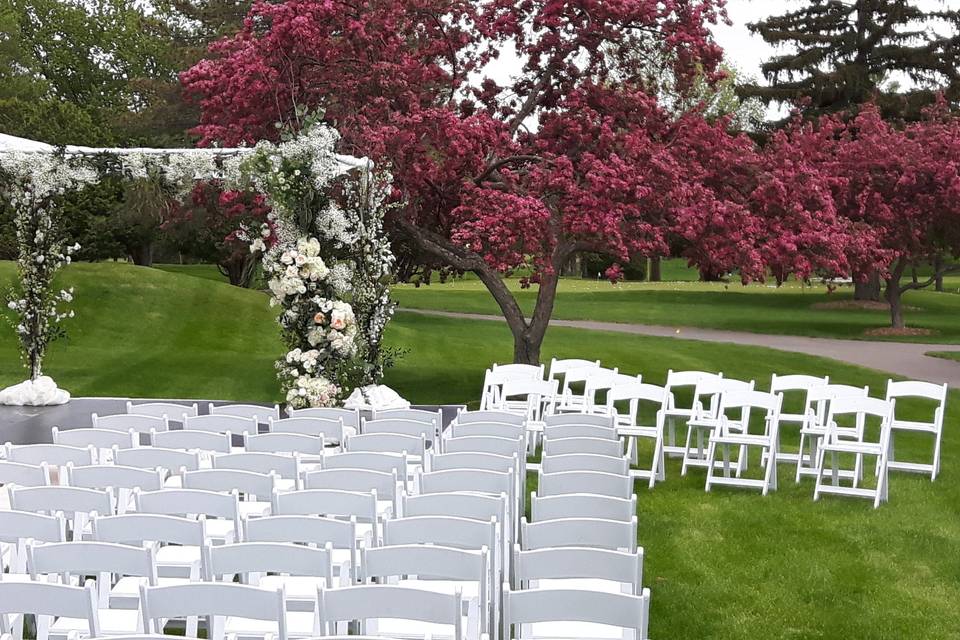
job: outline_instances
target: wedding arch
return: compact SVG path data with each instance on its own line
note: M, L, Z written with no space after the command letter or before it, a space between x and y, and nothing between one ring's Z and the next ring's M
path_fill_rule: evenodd
M231 190L253 190L262 194L272 211L259 228L240 228L236 233L260 256L286 351L276 362L277 373L286 402L293 407L333 406L353 389L380 383L386 355L382 345L383 331L393 312L388 286L394 259L382 225L392 177L366 159L336 154L339 132L320 123L308 123L299 132L285 132L278 143L263 141L253 147L176 149L61 147L0 134L0 189L13 207L18 249L18 285L7 305L14 316L22 360L30 375L27 381L0 391L0 402L11 404L55 404L68 401L69 395L43 374L42 365L49 343L61 333L61 321L75 313L67 308L75 291L54 289L54 277L80 247L64 236L59 204L64 193L96 182L109 173L129 178L159 180L168 188L184 195L197 180L217 180Z

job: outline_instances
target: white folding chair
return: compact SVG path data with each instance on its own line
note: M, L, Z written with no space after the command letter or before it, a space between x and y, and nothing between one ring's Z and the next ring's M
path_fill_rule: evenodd
M562 438L558 439L544 438L542 456L550 456L574 454L590 454L607 456L620 457L624 455L622 442L618 439L598 438Z
M244 443L245 451L249 453L273 453L300 454L302 458L308 458L312 456L322 456L324 452L324 438L311 435L296 433L269 432L264 434L252 435L248 434L245 438Z
M236 436L241 436L245 434L256 434L258 430L258 420L252 416L246 416L223 414L208 414L210 415L185 416L183 424L183 430L197 430L218 433L230 433Z
M743 381L725 378L704 379L697 383L692 417L687 422L687 430L681 474L685 476L689 467L708 467L707 450L709 439L719 426L721 416L720 411L724 394L728 393L750 391L754 390L755 381ZM728 424L733 429L749 421L749 407L745 407L736 422L728 416ZM738 457L738 471L746 469L748 460L742 448Z
M596 368L600 368L601 364L600 360L596 360L592 361L584 359L558 359L554 357L551 360L548 371L547 379L555 379L559 381L569 371L573 369Z
M592 454L565 454L542 456L540 469L545 473L551 473L573 471L591 471L623 475L630 474L630 461L626 455L621 457Z
M225 493L236 491L242 496L239 506L240 516L260 516L270 512L272 496L278 479L275 474L265 474L249 471L216 468L218 469L202 469L195 471L187 471L182 474L182 488Z
M384 517L397 514L399 498L399 480L396 472L388 473L366 469L346 468L334 468L305 472L303 484L305 489L319 489L367 493L372 491L376 492L378 503L378 515Z
M111 577L132 578L140 583L157 586L157 569L152 548L100 542L71 542L54 544L28 545L28 564L34 581L43 581L50 575L59 575L62 584L73 584L76 579L82 580L83 576L97 575L96 582L101 633L105 635L140 633L144 631L139 610L139 598L136 593L132 599L121 595L113 597ZM86 620L65 616L57 619L50 627L50 633L59 637L82 632L87 628Z
M426 471L440 471L458 469L471 469L504 472L512 470L516 473L520 473L522 466L516 455L507 456L488 453L464 452L436 454L429 459L430 468Z
M464 423L453 423L450 428L446 433L451 437L488 436L514 439L526 435L526 427L522 424L516 424L478 421Z
M227 432L222 433L210 431L190 430L172 430L163 432L151 431L150 440L152 446L161 448L188 451L199 451L204 456L208 457L214 453L228 454L233 451L231 433Z
M333 454L322 457L319 466L323 469L363 469L396 475L405 489L409 488L411 478L409 468L408 457L402 453L371 452L361 451L350 451L342 453Z
M332 545L328 543L320 548L284 542L240 542L235 544L216 546L205 545L203 549L205 581L232 582L238 575L240 583L272 590L283 590L286 596L288 632L298 636L313 634L314 611L318 589L334 587L333 578Z
M42 486L23 488L14 486L9 488L12 508L18 510L49 514L63 513L70 528L73 540L80 540L89 520L90 514L113 515L114 495L112 489L99 490L65 486Z
M489 422L501 424L512 424L518 426L523 426L525 421L525 414L516 412L493 410L482 410L468 411L463 408L459 409L455 420L455 424L463 425L475 422Z
M122 515L94 518L91 525L92 538L97 541L141 546L148 545L156 548L156 561L160 584L177 584L186 581L196 581L201 579L201 549L206 537L206 517L192 518L161 514L141 513L130 513ZM122 594L132 598L139 598L139 584L121 579L114 588L115 594Z
M358 548L357 518L341 519L311 515L271 515L258 518L244 518L243 523L243 542L279 542L294 543L319 548L329 545L334 574L339 577L341 584L351 584L358 579ZM315 601L315 592L311 596Z
M570 518L592 518L608 520L629 521L636 516L637 497L634 493L629 499L588 493L569 493L550 496L543 496L533 492L531 496L531 522L537 522L548 520Z
M239 536L240 513L238 496L236 491L227 494L197 489L164 489L159 491L143 492L135 491L134 496L137 513L146 513L196 517L201 515L205 516L205 536L216 543L230 543L236 541Z
M278 516L324 516L354 522L358 533L369 545L377 546L380 542L377 496L376 491L358 492L335 490L312 489L284 493L274 492L271 514Z
M543 431L544 438L556 439L567 438L598 438L612 440L619 440L619 436L617 431L614 427L583 424L573 424L555 425L545 424Z
M919 399L936 402L931 421L902 420L894 416L891 425L890 459L888 465L891 470L915 473L929 473L933 482L940 471L941 443L948 388L946 384L940 385L918 381L899 381L888 380L886 396L886 400ZM899 432L908 432L930 434L934 437L932 463L925 463L897 460L895 454L895 436Z
M545 473L541 470L539 475L538 494L542 497L576 493L600 495L624 499L629 499L633 494L633 479L628 475L614 474L590 471L574 471L551 473Z
M119 514L125 513L131 504L133 491L138 488L145 491L159 490L163 487L164 475L160 469L148 469L119 465L97 465L78 467L67 465L67 482L68 486L92 489L112 489L116 499L115 511Z
M559 390L559 395L552 411L559 413L569 412L582 413L589 413L588 409L589 403L588 397L587 382L594 375L603 375L603 371L617 372L615 370L607 370L600 367L598 363L588 363L580 367L572 367L565 369L563 377L563 383ZM549 379L559 381L552 374Z
M98 429L112 430L126 432L131 429L138 433L145 434L151 431L168 431L170 420L181 420L184 413L190 414L187 410L168 419L165 413L161 415L132 413L100 416L95 413L91 415L92 427Z
M392 433L372 433L353 436L349 436L344 443L344 451L351 452L406 454L414 460L423 460L426 453L426 439L422 436L418 437Z
M243 452L216 456L211 460L214 469L231 469L266 474L272 473L278 476L277 485L281 490L291 490L300 488L301 467L299 455L295 454L290 455L266 453Z
M61 431L56 427L52 427L51 431L53 443L57 445L64 445L81 448L94 447L96 462L102 464L110 460L110 453L114 447L123 448L131 448L139 445L139 435L132 428L125 432L107 429L85 428Z
M193 403L185 404L173 402L135 402L127 401L126 406L126 410L127 414L134 414L155 417L165 417L171 421L182 423L182 418L184 415L193 416L199 415L198 407L197 403Z
M708 462L705 490L709 492L713 485L721 485L760 488L763 495L777 488L777 474L780 412L783 399L782 393L751 391L733 391L722 394L718 411L719 425L710 437L707 458ZM761 479L747 478L742 477L742 467L738 467L735 478L730 476L730 447L737 447L740 460L748 455L751 447L760 449L765 473ZM750 417L755 409L761 412L763 423L763 433L750 433ZM738 419L731 419L727 414L731 411L740 413ZM722 463L717 460L718 449L722 450ZM718 468L723 472L721 476L716 475Z
M460 593L451 595L395 585L363 585L320 591L318 598L318 617L323 636L334 634L348 622L358 622L361 634L370 633L376 635L383 624L401 631L401 635L408 638L450 638L454 640L465 640L461 613L462 605Z
M410 420L419 422L432 423L437 425L438 430L443 428L443 423L442 410L433 411L421 409L407 408L401 409L373 410L373 420L390 419Z
M525 509L514 469L503 472L475 469L449 469L440 471L421 473L418 479L418 486L422 494L461 492L483 493L492 496L507 495L509 507L508 519L502 522L505 536L513 540L519 515Z
M819 443L826 437L828 430L828 415L830 406L833 400L844 398L867 398L869 394L869 386L857 387L839 384L832 384L813 388L807 392L807 400L804 412L806 419L802 425L795 480L799 483L801 476L816 476ZM806 448L810 449L809 454L805 455Z
M78 636L86 638L94 638L101 635L100 621L93 580L84 586L75 586L45 582L10 582L0 579L0 634L12 634L17 638L24 638L22 626L24 615L31 614L36 616L36 640L49 640L50 634L51 619L55 617L81 620L86 622L86 630Z
M75 447L66 445L48 444L13 445L8 442L4 446L4 457L7 461L32 465L46 464L50 470L52 476L55 468L58 482L62 482L65 477L65 468L67 464L82 466L94 464L96 460L96 452L93 446L81 447Z
M279 420L281 418L279 405L266 406L249 404L229 403L216 405L211 402L208 406L208 414L213 415L242 417L247 418L254 418L259 423L267 423L269 419Z
M6 510L9 506L9 487L14 485L23 487L46 486L51 484L50 472L46 462L37 465L0 460L0 486L7 487L6 505L1 504L4 496L0 495L0 511Z
M429 544L477 551L486 548L492 554L490 563L497 575L500 575L502 565L497 550L501 548L499 543L498 524L495 519L485 522L473 519L448 516L415 516L384 520L383 546Z
M887 401L873 398L848 397L831 400L827 423L827 434L818 451L817 477L814 495L816 501L823 492L872 499L875 507L888 500L888 468L891 426L895 410L896 399ZM849 476L852 480L852 486L845 486L840 482L839 455L854 455L855 460L854 467ZM875 467L876 483L874 487L860 486L865 456L874 457L877 461ZM868 437L866 421L871 417L880 421L879 434L874 441ZM853 417L854 425L838 424L841 416ZM826 467L826 453L831 453L831 470ZM830 484L825 483L827 479L833 480Z
M25 581L31 579L27 573L27 560L26 545L27 541L54 543L66 541L66 523L62 515L47 515L22 511L0 510L0 581Z
M569 414L557 414L545 416L543 420L544 427L554 427L574 425L577 426L591 426L604 427L612 429L616 427L615 417L605 413L595 414L597 413L589 414L567 413Z
M201 460L201 455L199 451L185 451L155 447L140 447L131 449L114 449L113 454L114 464L152 470L159 468L172 475L165 477L165 486L169 488L175 488L180 486L181 478L179 474L182 471L192 471L200 468Z
M488 633L494 622L491 601L492 586L490 582L492 576L488 551L485 547L475 551L439 546L413 544L364 549L362 553L362 582L369 584L376 579L379 583L394 584L421 589L425 591L450 595L461 593L466 610L462 612L466 618L464 625L467 637L476 638L481 633ZM378 627L377 632L386 634L407 635L414 630L408 625L398 625L392 621L383 621Z
M618 384L607 392L607 412L614 418L618 433L626 440L628 457L639 464L639 443L641 438L651 440L653 444L652 462L647 469L633 471L634 476L646 479L651 489L657 481L665 480L664 442L665 434L664 423L671 396L667 388L647 383ZM625 410L620 408L626 402Z
M580 640L595 640L601 638L620 638L632 640L647 640L650 592L645 588L639 596L627 594L571 589L537 589L513 591L505 584L503 598L503 637L520 639L535 638L543 640L566 638L576 638Z
M644 552L642 548L632 553L613 550L582 547L569 547L522 550L516 545L513 551L513 573L511 584L516 590L542 588L569 588L641 595L643 587L643 568Z
M520 541L524 550L560 547L588 547L636 552L637 548L637 535L638 521L635 515L630 521L610 520L594 518L567 518L528 523L526 518L521 519Z
M798 374L788 375L782 375L772 374L770 389L773 394L784 393L784 403L788 402L792 399L802 401L803 410L799 413L791 413L781 410L780 417L781 426L794 424L802 429L807 417L805 412L808 405L808 393L812 389L829 385L829 376L818 377ZM796 464L799 454L788 452L778 451L779 462L790 462Z
M668 394L668 405L664 412L664 418L667 442L664 446L665 454L678 457L684 455L684 447L676 444L676 433L679 421L685 428L687 422L693 417L695 408L694 403L696 399L695 393L697 385L702 381L715 380L722 378L722 373L712 373L700 371L677 371L669 370L666 380L665 387ZM678 403L676 396L678 391L688 390L691 395L690 403Z
M223 640L227 634L235 634L240 637L284 640L288 638L284 595L282 590L273 590L238 584L208 582L156 587L143 587L141 597L142 611L149 633L160 633L166 620L196 616L207 617L207 639L212 640Z
M328 407L322 407L318 408L310 408L298 409L288 408L287 413L289 417L302 417L319 418L335 422L342 421L343 425L351 429L356 433L359 428L360 422L360 415L359 410Z
M553 406L557 396L558 385L557 380L527 379L505 381L500 387L499 398L496 404L486 408L508 411L523 412L528 421L541 421L544 415L554 412Z
M513 439L490 436L466 436L447 439L443 441L443 454L460 453L482 453L508 457L516 456L518 460L522 460L521 464L525 465L526 455L526 445L525 440L522 436Z
M339 447L346 437L357 434L357 428L346 426L342 419L331 419L299 415L282 419L270 419L268 423L268 432L272 434L295 434L317 438L326 445L333 447Z
M369 420L361 419L360 435L377 434L389 434L402 435L424 439L428 449L436 449L440 436L440 428L439 423L435 421L427 422L397 418L381 418L383 419Z
M525 380L542 380L544 376L543 366L519 365L514 364L508 365L494 365L485 371L479 410L484 411L491 409L515 413L510 409L501 409L502 399L502 388L507 382ZM526 417L526 405L521 410L522 414Z

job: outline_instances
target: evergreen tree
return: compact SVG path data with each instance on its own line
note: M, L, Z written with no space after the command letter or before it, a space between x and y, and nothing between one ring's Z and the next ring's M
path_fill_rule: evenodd
M768 85L746 84L740 90L742 95L759 98L769 103L805 104L805 112L813 116L829 112L846 111L870 100L876 101L884 117L917 120L939 91L955 106L960 98L960 10L955 2L940 0L935 9L922 8L917 0L808 0L801 8L749 25L750 30L771 44L787 50L764 63L761 68Z

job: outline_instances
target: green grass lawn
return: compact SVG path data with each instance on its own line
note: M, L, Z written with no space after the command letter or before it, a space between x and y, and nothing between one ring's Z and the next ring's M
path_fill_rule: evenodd
M812 480L795 485L789 467L780 468L780 490L764 498L758 492L721 489L705 494L700 470L681 479L677 461L668 460L667 481L652 491L638 485L640 538L646 554L645 581L652 591L651 634L653 638L738 640L855 638L859 640L956 639L960 634L960 467L960 392L950 393L941 477L934 483L917 476L893 475L889 503L874 511L868 501L828 497L812 502ZM120 264L78 265L66 269L63 282L76 285L78 317L69 323L70 340L53 345L46 371L76 395L195 396L242 400L272 400L278 397L271 364L281 349L265 295L198 278ZM662 383L668 368L722 370L730 377L754 378L765 387L772 372L829 374L837 382L865 385L880 394L888 375L827 360L765 349L553 328L547 336L543 357L591 357ZM512 351L508 332L503 324L399 315L388 330L388 341L410 351L389 374L387 382L415 403L472 402L478 397L484 368L494 361L508 361ZM12 329L0 333L0 384L10 384L24 377L17 364ZM927 452L924 442L901 440L897 451L918 455ZM0 263L0 277L11 277L12 265ZM797 437L791 429L783 437L788 443Z
M935 352L927 352L925 355L946 359L953 360L960 362L960 352L955 351L951 351L939 352L933 351Z
M227 283L228 279L221 273L216 265L210 264L154 264L152 267L166 272L191 276L205 279L217 282Z
M556 319L601 320L612 322L712 328L774 334L861 339L891 339L866 336L864 331L889 326L888 311L857 308L822 308L822 305L852 300L852 289L844 287L829 295L823 286L806 287L792 282L780 288L757 284L744 287L738 283L667 282L659 283L625 283L615 286L605 282L566 279L561 282L554 314ZM491 314L499 314L498 306L480 282L475 280L463 280L449 283L417 287L406 285L396 286L394 294L402 307ZM909 292L905 298L907 326L931 329L936 335L894 338L900 340L949 344L960 343L960 296L930 291ZM536 289L520 290L518 281L510 280L510 284L527 314L531 311L537 294Z

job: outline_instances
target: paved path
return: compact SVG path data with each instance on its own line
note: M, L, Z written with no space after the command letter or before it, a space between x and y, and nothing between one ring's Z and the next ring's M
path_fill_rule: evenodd
M945 382L954 388L960 388L960 363L950 360L925 356L927 351L960 351L959 345L907 343L786 336L722 330L652 325L642 325L592 321L562 320L553 319L550 326L566 327L660 337L759 346L829 358L914 379L927 380L940 383ZM403 312L442 317L504 322L501 316L403 308Z

